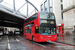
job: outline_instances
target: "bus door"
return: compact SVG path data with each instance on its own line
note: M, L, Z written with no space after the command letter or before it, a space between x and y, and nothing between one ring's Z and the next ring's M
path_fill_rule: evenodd
M36 26L35 29L35 36L34 36L37 41L39 40L39 26Z

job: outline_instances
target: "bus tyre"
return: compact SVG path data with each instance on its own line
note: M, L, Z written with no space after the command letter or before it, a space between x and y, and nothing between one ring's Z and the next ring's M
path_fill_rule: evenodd
M33 35L32 40L34 43L34 37Z

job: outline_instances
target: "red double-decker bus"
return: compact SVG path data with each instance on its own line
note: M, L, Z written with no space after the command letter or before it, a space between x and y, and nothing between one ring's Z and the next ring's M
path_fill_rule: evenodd
M24 20L24 27L23 31L24 35L24 38L37 42L42 42L53 41L57 41L57 37L56 28L56 23L54 14L50 12L38 12L34 14L28 18Z

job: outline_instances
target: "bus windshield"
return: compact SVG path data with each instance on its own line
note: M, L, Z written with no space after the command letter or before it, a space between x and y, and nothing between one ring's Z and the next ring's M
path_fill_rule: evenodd
M52 35L56 34L56 28L51 27L53 28L49 27L40 27L40 34L45 35Z
M54 14L53 13L45 12L40 12L40 19L55 19Z

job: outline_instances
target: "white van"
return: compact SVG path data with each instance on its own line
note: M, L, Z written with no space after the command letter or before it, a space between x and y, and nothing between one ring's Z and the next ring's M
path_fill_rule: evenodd
M14 34L20 34L20 30L19 29L15 29L14 32Z
M0 31L0 35L3 35L3 33L4 32Z

